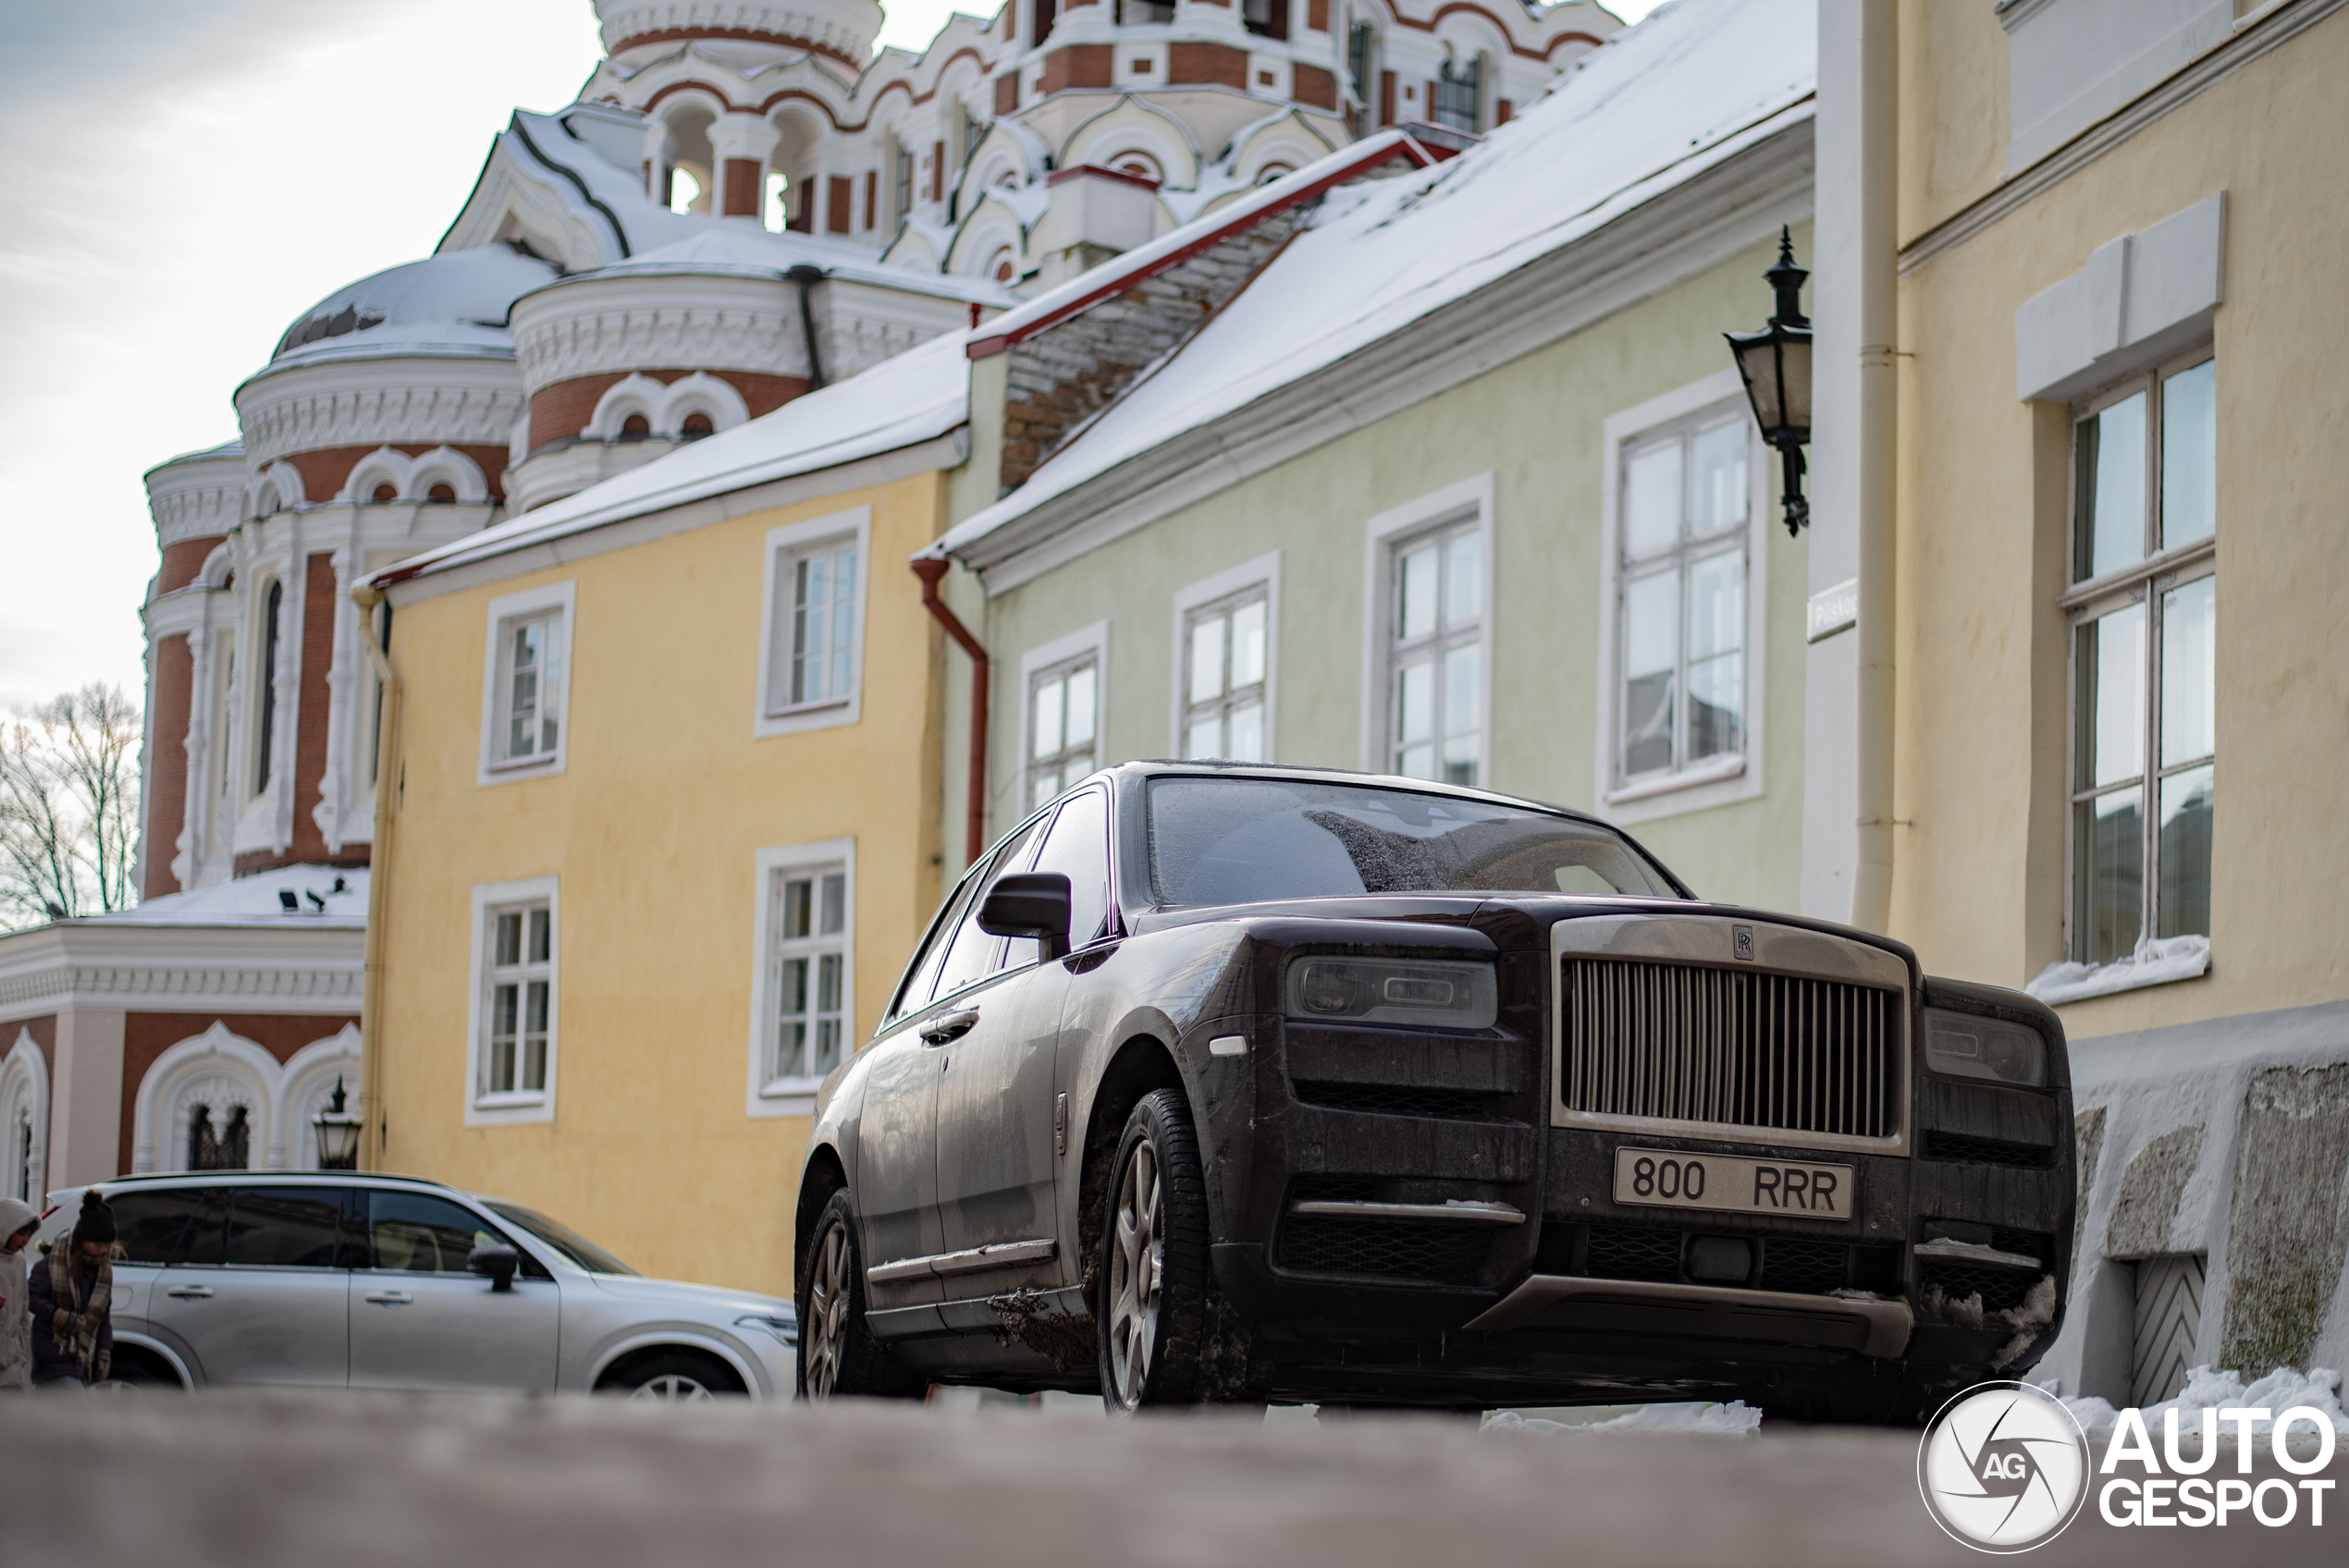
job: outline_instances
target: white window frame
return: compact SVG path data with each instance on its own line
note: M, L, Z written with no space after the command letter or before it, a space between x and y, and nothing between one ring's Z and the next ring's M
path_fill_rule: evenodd
M812 1114L820 1077L769 1078L766 1070L769 1047L774 1036L779 1002L779 887L791 872L840 868L845 872L843 964L842 1061L852 1060L860 1044L856 1024L855 955L856 933L856 891L855 839L850 838L758 849L755 854L751 1010L745 1113L755 1119Z
M1624 826L1759 797L1765 787L1766 659L1770 530L1768 449L1754 428L1740 375L1733 367L1615 414L1603 423L1598 668L1593 790L1598 816ZM1660 429L1733 403L1743 412L1748 435L1748 508L1744 747L1738 756L1618 787L1616 782L1617 706L1621 652L1619 643L1621 464L1624 451Z
M569 741L568 702L576 658L575 579L501 595L489 601L486 616L478 785L486 786L560 774L566 771ZM505 632L511 624L551 612L559 617L563 627L561 661L553 698L558 742L550 753L508 761L502 754L500 741L505 699L502 678Z
M862 684L866 668L867 613L871 570L871 507L865 506L807 521L777 526L767 533L762 560L764 572L754 738L764 738L856 723L861 719ZM781 564L854 539L859 571L853 599L852 676L849 695L789 705L775 687L777 640L790 635L793 606L778 590Z
M1189 619L1193 612L1226 599L1236 599L1261 587L1267 606L1262 705L1266 763L1277 759L1276 704L1280 606L1280 552L1276 550L1182 588L1173 597L1172 631L1173 642L1169 757L1183 756L1187 728Z
M1039 804L1031 799L1031 704L1035 675L1057 665L1071 662L1090 652L1096 663L1094 729L1095 768L1110 766L1106 731L1109 679L1109 622L1105 619L1024 653L1020 659L1016 784L1016 819L1025 820Z
M554 1119L559 1069L561 949L559 876L549 876L514 881L474 885L471 891L471 947L466 1060L464 1126L492 1126L550 1121ZM491 923L498 913L518 904L545 902L549 916L548 1002L546 1078L544 1089L488 1095L482 1090L488 1041Z
M1371 518L1366 525L1359 766L1367 772L1384 775L1392 770L1387 736L1392 721L1392 671L1389 659L1396 548L1419 533L1473 521L1480 540L1482 578L1478 638L1481 680L1478 704L1477 789L1493 790L1491 711L1494 679L1494 474L1489 471Z

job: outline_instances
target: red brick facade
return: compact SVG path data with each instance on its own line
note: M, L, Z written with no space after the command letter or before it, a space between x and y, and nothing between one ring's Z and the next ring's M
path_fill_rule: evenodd
M1336 80L1333 73L1316 67L1297 63L1292 67L1294 99L1300 104L1333 111L1337 107Z
M157 596L186 587L196 580L205 560L223 541L220 536L203 536L181 541L163 547L161 567L155 587Z
M360 460L378 448L375 447L340 447L290 455L287 459L301 474L305 494L313 505L331 499L340 491ZM510 455L503 445L457 445L453 449L463 453L481 470L490 497L503 500L502 474ZM394 444L392 449L412 458L438 448L433 444Z
M318 553L306 557L292 752L292 837L286 851L256 851L236 856L233 870L238 876L286 864L321 863L351 866L368 864L369 845L351 844L330 852L312 811L320 798L329 738L330 684L338 585L331 554Z
M585 430L602 396L630 374L641 374L668 386L695 371L671 368L628 373L613 372L557 382L540 389L532 398L530 412L531 440L535 450L558 441L575 438ZM810 389L805 378L734 371L708 372L732 386L744 398L750 417L757 418Z
M151 898L180 891L180 884L170 869L185 820L187 795L187 760L185 742L191 717L193 679L193 659L190 638L185 634L162 637L153 644L153 698L147 739L143 897Z
M1243 90L1247 88L1248 54L1244 51L1218 43L1192 42L1174 42L1168 45L1169 82L1174 85L1219 85Z
M760 208L760 180L761 165L756 160L727 159L724 164L722 213L726 215L757 215Z
M1104 89L1112 86L1113 68L1113 47L1107 44L1080 44L1063 47L1047 55L1043 66L1042 92L1049 94L1072 89Z
M355 1014L294 1015L262 1014L130 1013L126 1016L121 1103L117 1163L117 1172L127 1175L135 1144L135 1106L139 1089L161 1055L174 1045L204 1033L215 1022L267 1050L281 1065L307 1045L333 1035L357 1021Z

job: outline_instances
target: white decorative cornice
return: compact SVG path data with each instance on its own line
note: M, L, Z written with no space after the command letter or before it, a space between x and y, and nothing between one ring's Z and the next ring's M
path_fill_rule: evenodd
M247 465L241 450L196 454L161 465L145 475L151 511L161 545L166 547L189 539L222 536L244 516Z
M821 44L860 61L866 58L884 19L877 0L598 0L602 39L608 51L617 49L632 39L694 33L719 35L748 33Z
M250 463L256 471L285 456L325 448L392 445L505 445L525 403L513 361L503 358L417 358L334 361L263 373L239 389L236 400Z
M795 291L778 277L648 274L608 278L583 279L542 289L517 303L512 321L523 383L531 391L585 375L665 368L727 370L806 377L808 372Z
M171 926L110 920L63 923L0 937L0 1019L17 1019L68 1010L103 1009L148 1011L356 1012L363 983L364 930L355 925L309 925L291 916L282 925Z

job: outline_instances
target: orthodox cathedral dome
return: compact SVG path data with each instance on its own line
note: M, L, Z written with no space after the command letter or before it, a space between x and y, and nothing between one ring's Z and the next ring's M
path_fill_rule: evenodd
M344 287L316 304L292 324L273 351L269 370L340 359L416 354L438 356L511 355L507 319L514 299L560 276L559 268L514 245L498 244L440 254L391 268Z

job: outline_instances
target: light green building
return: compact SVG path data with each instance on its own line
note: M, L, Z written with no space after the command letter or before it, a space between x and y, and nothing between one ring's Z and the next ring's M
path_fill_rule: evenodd
M1322 167L1327 191L1194 226L998 321L975 343L972 474L1013 486L948 533L949 594L992 657L986 811L990 836L1090 767L1131 757L1224 756L1442 778L1592 810L1630 827L1708 897L1792 909L1800 897L1806 546L1777 523L1775 455L1761 444L1721 334L1760 323L1781 225L1806 256L1813 182L1810 8L1735 1L1681 7L1598 52L1546 99L1458 157L1429 166ZM966 731L947 736L949 819L959 816ZM1376 140L1348 151L1355 165L1389 157Z

